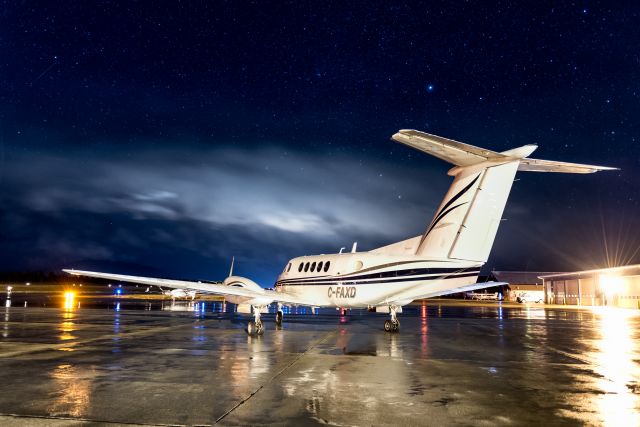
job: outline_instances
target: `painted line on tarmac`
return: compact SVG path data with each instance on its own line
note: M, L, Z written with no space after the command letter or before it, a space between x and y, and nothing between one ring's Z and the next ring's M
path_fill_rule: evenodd
M583 356L570 353L556 348L548 345L545 345L545 349L546 348L564 356L578 361L588 365L592 365L596 366L597 364L592 360Z
M297 363L301 359L319 345L323 343L330 337L337 334L338 330L329 331L321 337L312 342L310 346L305 351L301 353L292 361L262 384L245 398L241 400L235 405L215 420L215 424L220 422L238 408L254 396L267 385L268 385L287 370Z
M88 423L97 423L107 425L147 426L156 426L160 427L179 426L185 426L185 424L176 424L152 423L152 424L128 422L124 421L110 421L87 418L78 418L59 416L31 415L27 415L6 413L0 413L0 422L2 417L15 419L36 420L48 420L52 421L54 420L63 422L65 423L59 425L69 425L69 422L85 425ZM198 424L197 426L205 427L206 426L211 426L207 424ZM50 426L52 424L48 423L46 425Z
M63 343L33 344L30 348L0 353L0 358L7 358L19 356L51 350L72 351L81 350L81 346L92 343L105 340L111 340L115 338L122 339L128 339L147 335L172 331L184 328L192 328L194 323L185 323L187 324L162 327L147 327L143 330L138 330L130 332L115 333L111 333L92 338L88 338L76 341L68 341Z

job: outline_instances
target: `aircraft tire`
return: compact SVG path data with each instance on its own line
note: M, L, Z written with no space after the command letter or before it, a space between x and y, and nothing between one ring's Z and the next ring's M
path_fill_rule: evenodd
M385 332L392 332L394 331L393 324L391 321L392 320L387 319L384 324L384 328Z
M280 327L281 325L282 327L283 319L283 315L282 311L277 311L275 319L276 326Z

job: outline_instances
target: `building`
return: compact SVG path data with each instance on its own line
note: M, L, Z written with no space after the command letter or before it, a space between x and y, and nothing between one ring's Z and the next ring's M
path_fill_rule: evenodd
M545 302L552 304L566 304L588 306L615 306L629 308L640 308L640 264L627 266L565 273L558 273L539 275L543 282Z
M490 275L490 280L507 283L508 285L503 289L505 301L530 302L544 302L545 300L543 281L539 276L558 273L544 272L502 271L492 271Z

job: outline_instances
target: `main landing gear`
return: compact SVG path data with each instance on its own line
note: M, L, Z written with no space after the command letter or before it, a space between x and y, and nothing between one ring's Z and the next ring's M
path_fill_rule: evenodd
M264 332L264 325L261 319L261 315L260 310L261 312L262 307L256 306L252 306L253 310L254 317L254 321L249 322L247 326L247 333L250 335L262 335Z
M397 311L398 307L396 306L391 306L389 307L389 311L391 318L391 319L386 320L384 324L384 328L385 332L399 332L400 327L400 323L398 319L397 318Z
M277 303L277 308L275 320L276 326L277 328L281 328L282 327L283 319L283 308L281 303Z

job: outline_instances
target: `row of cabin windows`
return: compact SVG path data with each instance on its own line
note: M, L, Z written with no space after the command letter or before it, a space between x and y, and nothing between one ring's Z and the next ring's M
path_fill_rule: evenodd
M318 272L322 271L327 272L330 266L330 261L325 262L321 261L319 262L308 262L299 264L298 271L301 272L304 270L304 272Z

